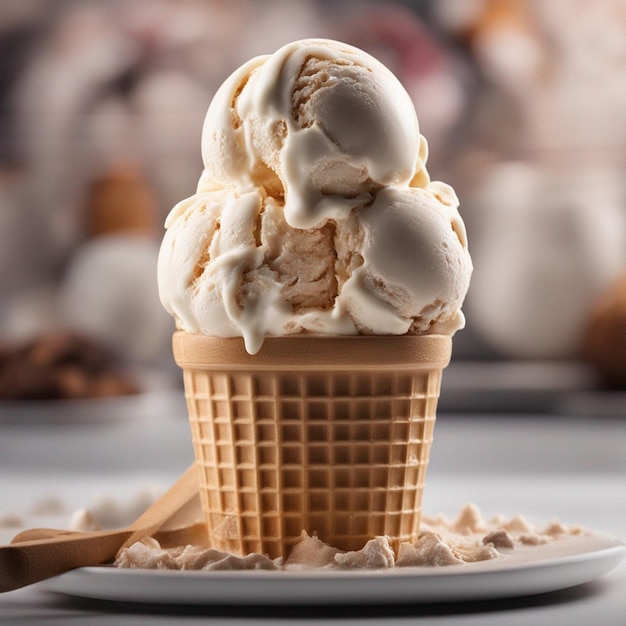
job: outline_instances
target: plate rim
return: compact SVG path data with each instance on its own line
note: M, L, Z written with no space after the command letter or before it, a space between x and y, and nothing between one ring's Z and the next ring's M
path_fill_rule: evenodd
M381 604L451 602L512 598L556 591L590 582L614 569L626 555L626 543L616 536L604 533L591 533L591 537L600 541L600 547L554 557L544 557L516 563L500 559L447 567L413 566L366 570L293 569L289 570L162 570L118 568L111 565L91 566L76 569L41 583L47 591L85 599L172 605L272 605L281 604L293 606L318 605ZM220 594L228 591L235 580L239 582L236 600L225 601ZM314 599L308 585L316 585L323 598ZM484 582L496 583L491 589ZM560 571L560 576L551 575Z

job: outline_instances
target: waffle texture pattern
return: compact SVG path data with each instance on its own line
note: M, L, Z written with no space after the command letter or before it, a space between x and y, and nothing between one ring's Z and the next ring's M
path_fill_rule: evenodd
M449 338L440 336L390 338L392 344L404 339L416 345L422 338L431 344L424 358L423 347L416 356L427 360L415 361L401 354L396 358L379 353L382 346L358 347L372 338L316 339L330 342L324 350L307 350L306 341L294 346L300 365L272 354L272 346L251 358L240 354L241 340L208 338L179 332L175 338L175 355L182 368L196 461L201 473L202 503L212 547L238 554L265 553L271 557L286 556L305 531L342 550L357 550L376 535L387 535L393 547L416 538L420 521L422 496L433 434L442 370L449 358ZM212 351L230 348L244 358L210 356L204 363L198 343L212 341ZM281 349L294 338L277 338Z

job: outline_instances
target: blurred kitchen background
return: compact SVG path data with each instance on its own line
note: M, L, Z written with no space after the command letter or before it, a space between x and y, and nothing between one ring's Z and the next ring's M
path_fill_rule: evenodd
M0 397L43 397L46 393L65 397L128 392L123 383L110 376L105 383L81 380L75 370L82 366L98 377L102 363L114 353L121 363L176 385L181 379L169 350L173 323L159 304L156 286L156 260L166 214L177 201L192 194L201 171L200 131L213 92L236 67L253 55L269 53L291 40L315 35L343 40L371 52L395 72L414 99L423 134L430 140L430 174L455 186L469 233L475 273L466 305L467 328L455 336L454 364L520 364L545 382L545 367L564 366L571 376L566 384L626 390L626 3L622 0L419 0L408 1L313 0L1 0L0 11ZM77 367L60 384L43 371L71 361ZM469 367L456 383L474 387ZM44 392L32 380L39 370Z

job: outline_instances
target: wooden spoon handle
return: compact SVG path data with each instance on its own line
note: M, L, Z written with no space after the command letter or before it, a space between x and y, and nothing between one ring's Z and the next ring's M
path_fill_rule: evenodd
M190 544L197 545L207 545L208 540L207 533L206 524L202 521L195 519L190 519L183 525L171 525L167 523L151 536L155 538L163 548ZM33 528L21 532L11 540L11 545L32 541L58 538L64 537L84 535L85 533L81 531L77 531L43 528Z
M20 532L11 539L11 544L15 544L20 543L44 539L50 539L56 537L75 535L79 534L83 531L79 531L45 528L32 528Z
M78 533L12 544L0 547L0 592L10 591L57 575L77 567L104 563L114 558L121 545L133 532L126 529L106 532Z
M197 470L193 464L176 483L127 529L80 533L64 533L48 538L22 542L0 547L0 592L10 591L54 576L74 568L104 563L113 559L120 549L155 533L166 520L196 497L198 489Z

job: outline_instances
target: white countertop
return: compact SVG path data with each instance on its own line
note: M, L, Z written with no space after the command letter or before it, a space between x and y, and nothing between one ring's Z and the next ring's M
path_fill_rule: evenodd
M555 518L566 524L579 524L593 530L626 537L626 409L624 417L601 418L586 416L439 414L424 501L426 513L442 512L452 517L469 500L487 514L523 515L532 521L548 522ZM34 515L33 506L53 497L63 510L55 514L57 525L70 518L72 512L107 498L129 507L141 493L166 488L193 460L184 406L181 398L164 393L153 397L134 415L65 421L59 418L41 424L0 418L0 520L12 517L22 526L0 525L0 542L5 543L24 527L49 525L50 517ZM46 592L38 585L0 595L0 624L175 624L184 616L185 623L272 624L281 619L291 624L337 621L345 625L364 623L485 625L620 625L626 623L626 559L617 568L592 583L559 592L517 599L441 605L292 608L157 607L85 601Z

